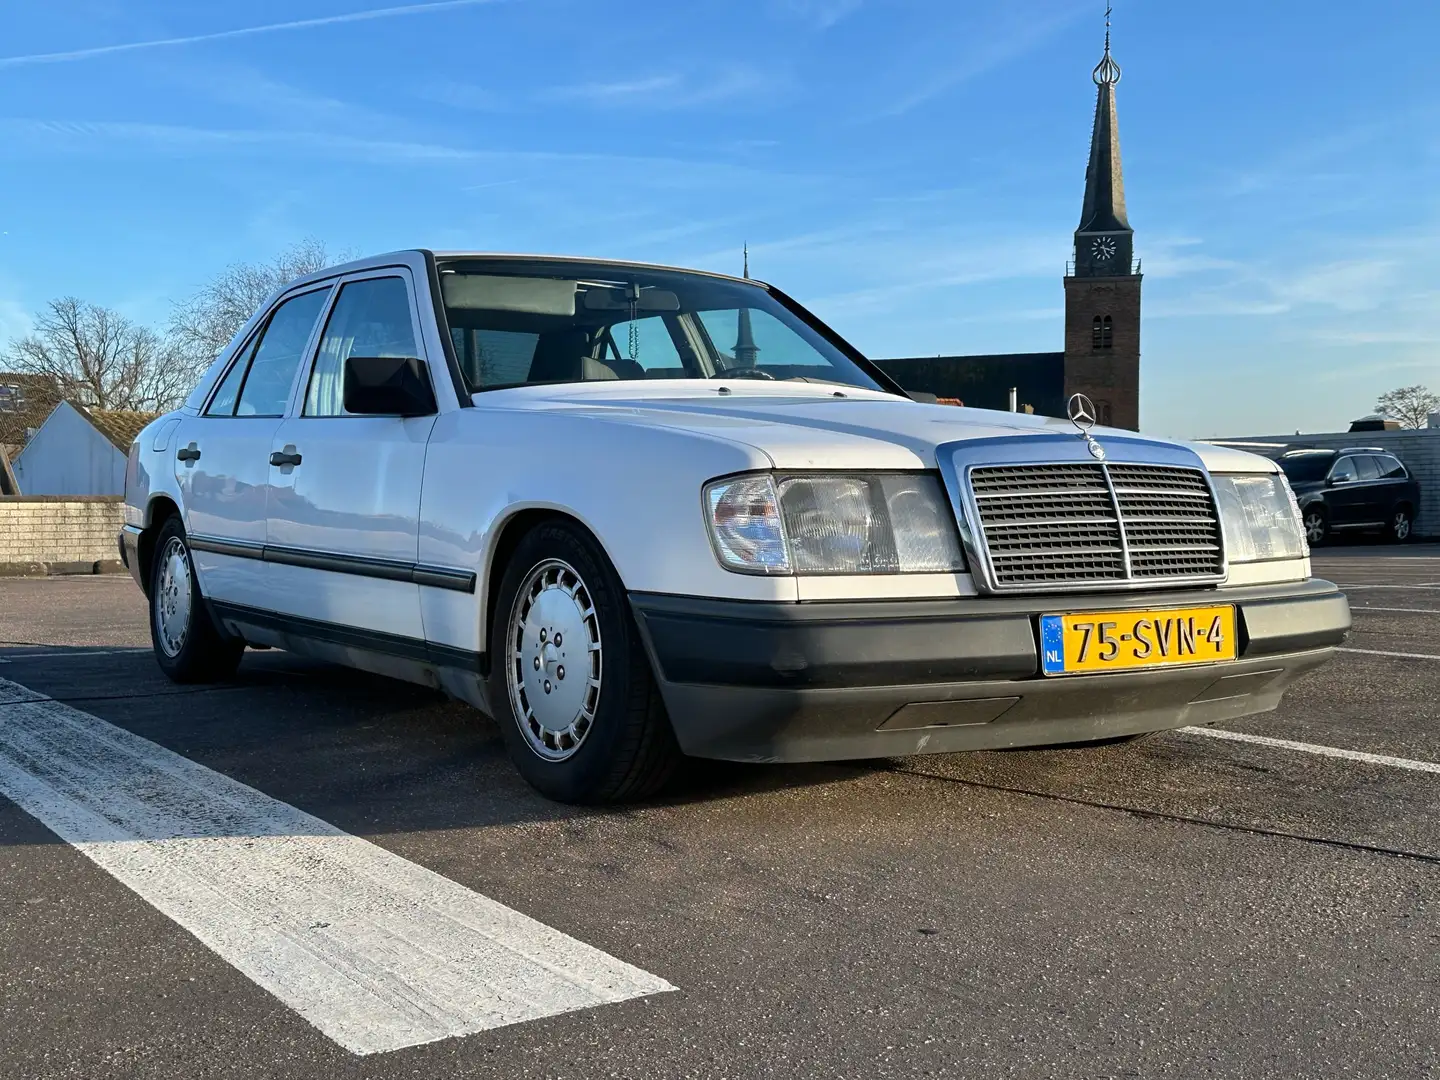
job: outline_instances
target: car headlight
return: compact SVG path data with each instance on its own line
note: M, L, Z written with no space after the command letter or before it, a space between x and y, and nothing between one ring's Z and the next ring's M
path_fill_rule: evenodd
M951 509L937 478L929 474L868 474L778 476L754 474L712 482L705 488L704 501L717 554L725 568L742 572L768 574L852 574L962 572L965 566Z
M1217 475L1213 478L1230 564L1309 557L1309 551L1297 501L1283 474Z

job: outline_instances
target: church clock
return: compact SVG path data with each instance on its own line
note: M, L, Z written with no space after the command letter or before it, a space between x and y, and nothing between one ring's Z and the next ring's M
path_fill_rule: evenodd
M1092 256L1097 261L1107 262L1115 256L1117 247L1115 238L1109 235L1097 237L1093 240L1091 248Z

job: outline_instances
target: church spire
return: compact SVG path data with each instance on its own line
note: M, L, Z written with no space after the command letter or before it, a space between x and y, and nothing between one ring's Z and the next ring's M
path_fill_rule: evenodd
M1102 58L1092 71L1092 79L1098 88L1081 221L1076 233L1076 273L1083 275L1125 275L1131 272L1132 237L1126 209L1116 106L1115 88L1121 77L1121 69L1111 55L1110 32L1110 10L1107 6L1105 44Z
M756 366L759 349L754 340L750 308L742 307L738 314L737 339L733 352L736 368L752 368ZM744 262L743 269L744 277L748 280L750 276L748 261L748 242L744 248Z

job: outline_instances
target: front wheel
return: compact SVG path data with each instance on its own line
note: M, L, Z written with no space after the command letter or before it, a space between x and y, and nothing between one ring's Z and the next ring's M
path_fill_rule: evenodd
M151 568L149 598L151 635L154 653L161 668L171 680L181 683L220 681L234 674L244 650L244 642L225 637L211 618L200 591L183 526L178 517L172 517L161 527Z
M545 796L566 803L602 803L638 800L657 792L674 773L682 758L618 576L597 544L580 528L562 520L540 524L521 540L501 580L491 631L490 699L513 761L525 779Z
M1398 507L1393 511L1387 524L1385 534L1387 541L1394 543L1402 543L1408 541L1412 535L1413 523L1409 507Z
M1303 522L1308 542L1311 547L1317 547L1322 545L1328 540L1329 534L1328 520L1322 509L1312 507L1304 511Z

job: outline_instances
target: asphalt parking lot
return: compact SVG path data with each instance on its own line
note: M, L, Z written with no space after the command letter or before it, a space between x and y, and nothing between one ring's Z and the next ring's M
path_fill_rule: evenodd
M0 766L6 761L6 732L46 697L144 739L376 846L389 865L414 864L573 938L674 988L383 1052L355 1054L155 907L141 867L127 881L0 795L0 1077L376 1077L1406 1077L1440 1076L1440 546L1325 549L1315 571L1346 586L1356 617L1346 652L1291 691L1280 711L1226 726L1257 743L1176 731L1133 745L964 755L814 767L698 766L682 794L634 809L582 810L544 802L518 780L488 719L423 690L263 651L248 655L234 684L178 688L163 680L149 653L142 597L126 577L0 581ZM326 928L330 911L277 913ZM403 906L375 935L407 925ZM72 781L102 783L105 762Z

